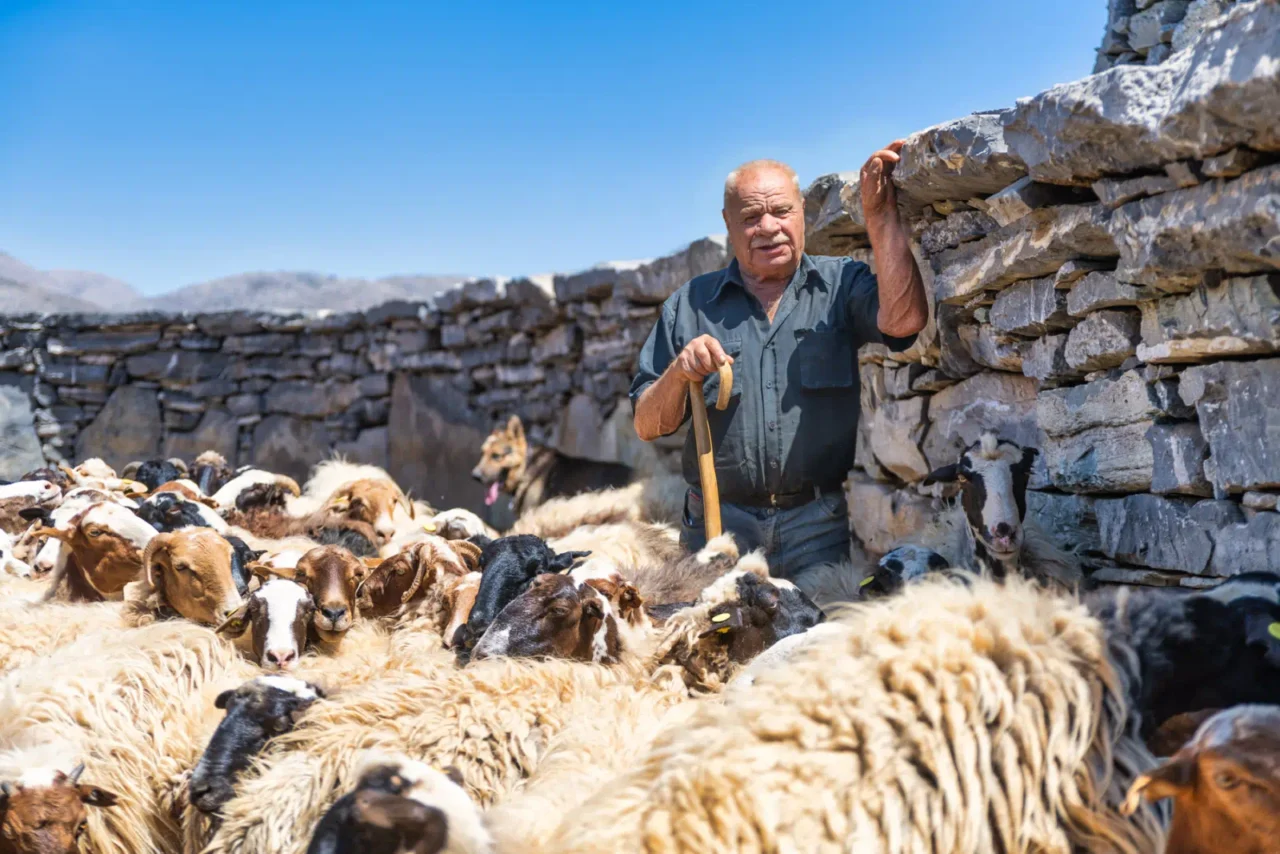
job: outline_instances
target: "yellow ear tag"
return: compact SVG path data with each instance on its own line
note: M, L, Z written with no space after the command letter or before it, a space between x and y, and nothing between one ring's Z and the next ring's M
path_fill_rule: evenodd
M1280 622L1271 622L1268 627L1268 633L1274 638L1280 640Z
M718 614L712 617L712 623L718 623L727 621L731 619L731 615L727 612Z
M869 576L860 581L859 588L867 586L874 581L874 576Z
M726 634L731 632L731 628L726 626L718 629L715 631L719 634Z
M426 533L433 533L438 530L438 526L434 522L423 523L422 528Z

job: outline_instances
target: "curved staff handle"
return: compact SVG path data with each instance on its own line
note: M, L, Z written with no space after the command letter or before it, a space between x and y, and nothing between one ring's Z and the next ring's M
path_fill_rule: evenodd
M703 381L690 383L689 392L698 462L700 482L703 496L705 529L708 541L722 534L719 491L714 462L714 453L703 391ZM718 369L720 384L715 407L720 411L727 409L732 391L733 377L731 366L723 363Z

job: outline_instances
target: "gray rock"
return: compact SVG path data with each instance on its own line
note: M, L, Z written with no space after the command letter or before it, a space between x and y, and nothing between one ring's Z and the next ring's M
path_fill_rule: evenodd
M982 237L1001 226L985 212L974 210L957 212L922 227L919 234L921 249L927 255L936 254L944 250Z
M270 412L316 418L320 418L341 412L360 398L361 394L358 386L354 383L332 380L322 383L295 381L284 381L274 384L264 395L265 411Z
M1206 159L1201 165L1201 174L1209 178L1221 178L1228 179L1237 177L1259 166L1264 162L1262 155L1247 148L1238 147L1226 152Z
M936 392L955 384L957 380L944 374L936 369L926 369L911 381L910 390L916 393L924 392Z
M1092 272L1114 270L1114 262L1088 259L1072 259L1064 263L1054 275L1055 285L1058 289L1070 289L1074 283Z
M1151 422L1090 428L1068 436L1045 435L1042 447L1042 460L1050 483L1056 488L1069 492L1107 493L1141 492L1151 489L1154 460L1150 442L1145 438Z
M896 366L889 364L883 365L885 393L892 398L904 398L912 395L914 381L927 370L923 365L916 363L912 363L902 366Z
M390 393L390 381L388 375L383 373L373 373L361 376L356 383L360 394L365 397L381 397Z
M141 352L154 346L160 339L160 330L154 329L126 330L81 331L50 338L46 344L48 351L51 355L73 355L89 353L127 354Z
M182 350L156 351L127 358L125 362L129 374L136 378L157 380L168 379L183 382L194 382L216 378L229 371L232 359L224 354Z
M261 333L263 334L231 335L224 339L223 348L224 352L247 354L270 354L289 353L293 351L297 336L283 333Z
M1172 52L1172 48L1170 44L1166 43L1162 43L1154 46L1148 50L1145 63L1147 66L1157 65L1168 59Z
M1208 456L1208 447L1196 422L1182 422L1171 424L1155 424L1147 431L1147 438L1151 445L1154 462L1151 491L1158 494L1174 493L1210 497L1214 492L1204 474L1204 462Z
M46 358L39 364L39 373L42 380L53 385L66 386L106 386L111 372L109 365L84 364L68 360Z
M1159 44L1172 42L1177 23L1183 19L1191 0L1161 0L1145 10L1131 16L1129 22L1129 41L1133 48L1140 51L1152 48Z
M1096 427L1111 427L1137 423L1148 423L1154 420L1187 417L1190 413L1177 396L1171 393L1170 383L1147 383L1139 371L1128 371L1113 379L1102 379L1082 385L1040 392L1036 403L1037 421L1041 430L1052 436L1066 436Z
M1247 490L1280 488L1280 358L1250 362L1225 362L1188 368L1182 373L1179 391L1183 400L1196 407L1201 429L1210 446L1210 460L1206 465L1206 476L1222 492L1238 493Z
M1025 166L1005 142L1000 113L976 113L911 135L902 150L901 159L893 174L900 202L913 212L934 202L986 196L1008 186L1026 173Z
M328 457L333 444L331 435L323 422L282 415L269 415L254 425L252 437L253 444L250 459L252 465L287 475L300 482L305 480L312 465Z
M929 419L931 423L921 447L931 468L935 468L955 462L964 449L978 439L984 430L994 430L1001 436L1027 447L1039 447L1039 433L1036 422L1036 382L1030 378L1006 373L984 372L937 392L929 400Z
M315 378L315 361L308 358L284 355L256 357L235 360L230 367L230 377L241 380L272 378L276 379L297 378Z
M389 421L388 470L397 481L416 495L441 508L464 507L485 516L484 489L469 476L479 458L479 449L489 430L489 423L483 415L472 410L466 396L442 378L398 374L393 383ZM432 450L430 454L423 454L424 447Z
M245 393L229 396L226 401L226 405L229 412L236 416L254 415L262 412L262 395Z
M1192 0L1184 16L1175 28L1172 39L1172 50L1180 51L1190 46L1204 31L1210 23L1231 9L1237 0Z
M819 177L805 190L806 251L815 255L844 255L851 249L869 246L860 194L860 174L856 172L843 172Z
M122 386L111 393L105 405L91 424L80 431L76 446L76 458L81 460L91 457L99 457L118 470L132 461L154 458L158 452L162 434L161 415L157 394L153 391L132 386Z
M1273 493L1267 493L1250 491L1245 493L1242 497L1242 506L1246 508L1257 510L1276 510L1280 503L1280 495Z
M858 510L851 515L853 532L866 550L874 554L886 553L921 530L938 515L931 499L906 489L897 489L890 485L877 482L859 473L853 473L845 485L849 506Z
M1053 275L1043 278L1027 280L1013 284L1004 290L996 297L990 312L990 324L1001 332L1030 336L1038 336L1072 327L1076 323L1067 313L1067 294L1056 289Z
M1101 542L1098 535L1098 527L1093 505L1096 499L1091 496L1045 492L1030 490L1027 494L1027 516L1062 549L1086 553L1101 553Z
M195 429L187 433L169 433L164 439L162 452L165 458L178 457L190 463L199 454L208 450L216 451L234 463L237 457L238 427L235 415L226 410L214 409L204 413Z
M1001 334L989 325L978 325L970 324L961 326L958 331L960 338L972 359L977 365L999 371L1022 372L1023 352L1028 346L1028 341L1011 336Z
M983 200L981 207L1001 226L1007 226L1023 218L1036 209L1056 205L1068 204L1081 201L1077 192L1070 188L1036 182L1029 176L1024 176L1005 188Z
M1065 356L1068 365L1077 371L1090 371L1120 366L1124 361L1135 353L1137 344L1140 339L1140 317L1136 312L1117 310L1103 310L1088 315L1069 333Z
M1142 306L1142 343L1136 354L1145 362L1195 362L1210 358L1280 352L1280 273L1267 276L1227 279L1215 286L1200 286L1190 294L1147 303Z
M377 466L386 469L389 459L389 429L385 425L361 430L353 441L339 442L335 447L335 451L349 461Z
M1210 566L1210 572L1215 575L1228 576L1246 572L1265 572L1280 573L1280 514L1272 512L1260 512L1243 524L1231 525L1220 529L1215 536L1215 547Z
M1280 6L1265 2L1244 4L1206 30L1201 40L1158 66L1114 68L1105 73L1055 87L1032 98L1022 100L1004 116L1005 138L1035 179L1051 183L1076 184L1160 167L1169 162L1212 155L1245 143L1258 150L1280 150L1280 125L1273 117L1280 114L1280 68L1271 59L1280 53Z
M15 480L27 472L45 465L40 443L36 430L34 417L29 396L19 385L0 381L0 479Z
M1036 340L1023 350L1022 372L1025 376L1036 379L1042 384L1055 384L1078 378L1081 374L1067 364L1065 355L1068 338L1066 334L1044 335Z
M1112 213L1100 204L1041 208L1011 225L1003 227L983 238L940 253L930 260L935 271L934 284L937 302L962 302L978 291L999 289L1015 281L1054 274L1068 260L1083 257L1097 258L1115 257L1118 253L1106 226Z
M1206 574L1214 549L1214 536L1222 527L1241 522L1238 508L1228 502L1200 501L1144 495L1135 495L1119 499L1099 499L1094 504L1103 551L1108 557L1141 566L1180 571L1199 575Z
M1099 271L1090 273L1075 283L1067 295L1067 313L1073 317L1083 317L1100 309L1109 308L1137 306L1160 295L1159 291L1119 281L1113 273Z
M1167 175L1145 175L1139 177L1122 179L1106 178L1095 181L1092 186L1099 199L1108 207L1114 209L1130 201L1166 193L1179 188L1178 183Z
M1167 164L1164 168L1167 175L1175 184L1179 188L1187 188L1195 186L1201 183L1202 177L1196 161L1185 161Z
M526 386L540 382L546 377L543 369L536 365L521 365L517 366L497 365L495 369L497 380L504 385L519 385Z
M884 400L871 414L869 436L872 450L879 465L904 481L916 481L923 479L932 469L920 450L920 442L928 425L925 416L927 401L922 397L912 397L901 400Z
M544 364L560 359L571 357L580 350L582 339L582 330L575 323L558 326L540 338L533 346L531 352L532 359L539 364Z

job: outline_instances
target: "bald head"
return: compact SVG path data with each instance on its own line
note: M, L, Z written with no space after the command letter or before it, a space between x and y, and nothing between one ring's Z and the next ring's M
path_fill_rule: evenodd
M801 189L798 175L790 166L780 161L771 159L757 159L742 164L730 172L726 178L724 186L724 208L729 209L731 202L739 198L739 185L744 181L756 177L762 173L772 173L782 176L792 184L796 192L797 197L801 197Z
M756 160L744 164L731 172L725 181L723 216L740 269L747 279L763 282L788 282L799 266L804 248L804 218L803 201L797 174L786 164L773 160Z

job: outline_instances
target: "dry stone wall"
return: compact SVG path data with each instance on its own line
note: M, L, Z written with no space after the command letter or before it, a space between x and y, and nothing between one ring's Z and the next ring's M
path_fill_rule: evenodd
M861 408L856 468L849 480L852 530L870 551L883 552L938 513L939 501L919 484L931 469L949 463L986 429L1040 449L1029 510L1051 537L1080 552L1099 580L1193 586L1248 569L1280 570L1280 81L1280 0L1113 0L1101 73L1022 100L1012 108L968 116L912 135L895 174L901 210L917 240L934 316L916 346L901 355L873 346L860 352ZM48 459L102 455L114 463L157 454L189 456L207 447L297 475L333 450L387 467L418 494L440 503L479 507L481 494L467 475L492 421L518 412L535 438L578 456L627 462L643 469L674 468L682 436L651 447L635 440L625 399L636 355L666 296L694 275L722 267L731 256L723 240L707 238L655 262L607 265L572 275L467 282L426 304L391 304L360 314L251 314L10 317L0 320L0 476L13 476ZM814 254L849 254L873 264L854 171L820 177L806 192L807 247Z

